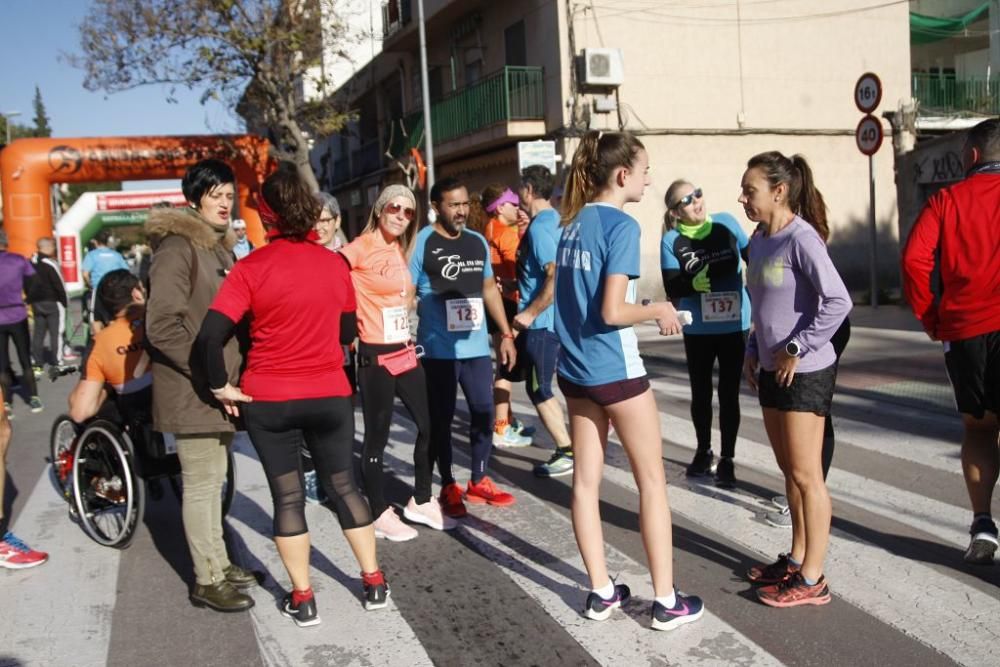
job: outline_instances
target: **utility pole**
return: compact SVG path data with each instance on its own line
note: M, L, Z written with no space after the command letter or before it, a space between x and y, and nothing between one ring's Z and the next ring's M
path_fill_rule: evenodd
M419 44L421 68L421 79L424 122L425 146L427 174L427 192L429 193L435 182L435 171L433 149L433 141L431 111L431 102L429 92L429 80L427 58L424 8L423 0L417 0L418 12Z

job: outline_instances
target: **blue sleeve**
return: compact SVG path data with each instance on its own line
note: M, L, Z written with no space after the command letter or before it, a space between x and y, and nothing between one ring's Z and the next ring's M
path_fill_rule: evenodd
M481 235L477 234L483 245L485 253L485 258L483 275L484 279L492 278L494 275L492 268L492 264L490 260L491 256L489 245L485 238Z
M418 234L412 252L410 259L409 266L412 282L419 288L421 279L424 275L423 266L423 259L425 252L427 234Z
M631 278L637 278L640 274L640 240L641 232L638 222L630 217L625 217L608 232L607 239L607 255L604 268L605 275L623 274Z
M535 261L542 267L555 262L557 254L557 247L559 238L558 225L549 230L548 226L535 229L529 225L528 232L531 238L531 246Z
M727 213L720 213L713 216L713 220L722 224L727 228L737 241L738 248L741 250L747 247L749 243L749 239L742 227L734 217Z
M92 252L88 252L83 258L81 266L82 270L88 272L92 272L93 268L93 261Z
M662 238L660 251L661 265L661 270L680 270L680 265L673 250L674 242L678 235L677 231L671 230L665 233Z

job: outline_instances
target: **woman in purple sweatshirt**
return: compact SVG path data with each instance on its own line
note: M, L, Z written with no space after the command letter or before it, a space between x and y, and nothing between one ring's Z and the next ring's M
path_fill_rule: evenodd
M812 172L802 155L787 157L778 152L765 152L750 159L742 180L740 201L749 219L760 224L750 241L747 277L754 330L748 341L744 369L748 384L758 392L765 425L778 464L784 475L792 522L792 545L790 553L781 554L775 563L753 566L747 574L751 582L760 585L756 594L763 603L777 607L827 604L831 597L823 572L831 521L831 502L824 480L821 456L825 415L829 414L836 377L836 356L830 340L851 309L850 297L828 254L825 242L829 234L823 197L814 185Z

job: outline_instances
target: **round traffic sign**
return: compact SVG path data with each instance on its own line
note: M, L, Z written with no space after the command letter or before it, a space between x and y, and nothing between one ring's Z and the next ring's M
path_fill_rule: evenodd
M867 72L860 77L856 84L854 94L854 100L857 107L861 112L866 114L870 113L876 109L880 103L882 96L882 85L878 76L871 72Z
M878 118L869 114L864 116L859 123L856 129L856 143L858 148L864 155L871 156L875 154L879 149L883 140L883 130L882 125Z

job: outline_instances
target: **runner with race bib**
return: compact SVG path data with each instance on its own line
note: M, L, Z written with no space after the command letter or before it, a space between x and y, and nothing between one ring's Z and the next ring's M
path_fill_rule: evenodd
M666 295L680 308L692 312L692 323L684 328L684 339L691 393L691 414L696 433L697 451L686 472L690 476L711 475L714 458L711 446L713 371L717 358L719 367L719 427L721 435L721 458L715 471L715 480L718 487L733 488L736 480L733 460L740 419L739 392L746 338L750 322L750 306L743 280L742 257L749 239L734 217L727 213L708 215L701 189L684 180L676 180L669 186L664 199L667 208L664 218L666 230L661 241L661 268Z
M438 220L418 233L410 262L410 271L417 290L419 321L417 339L425 352L424 365L431 421L431 455L437 460L442 487L440 502L445 515L458 518L466 514L463 498L469 502L505 506L515 503L512 495L497 488L486 473L492 446L494 411L492 391L493 371L485 319L487 312L499 329L501 337L497 352L498 362L509 369L513 368L516 355L511 332L491 269L489 249L483 236L464 227L470 210L467 188L453 177L435 183L431 191L431 200ZM464 492L452 475L451 426L455 411L458 384L462 387L470 413L470 439L472 458L472 478Z

